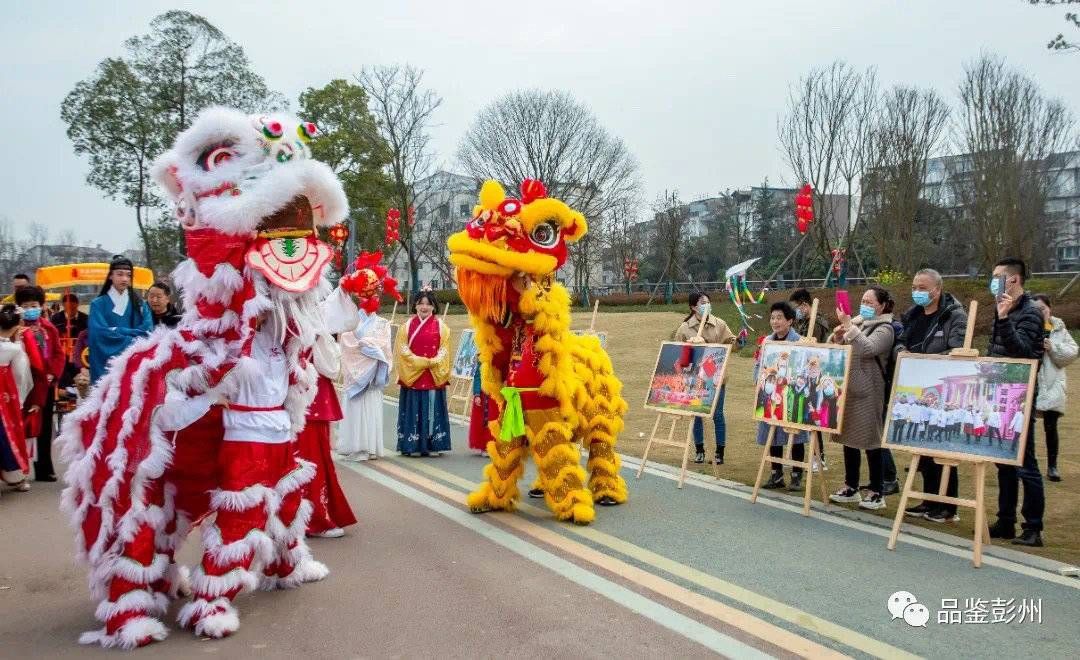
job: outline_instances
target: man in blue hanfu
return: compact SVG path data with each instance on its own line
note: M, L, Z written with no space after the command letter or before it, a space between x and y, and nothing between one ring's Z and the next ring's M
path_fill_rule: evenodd
M89 364L91 383L95 383L106 372L109 360L122 352L138 338L149 334L153 326L153 318L147 303L132 289L133 267L131 260L118 255L110 262L108 275L99 295L90 305L88 329Z

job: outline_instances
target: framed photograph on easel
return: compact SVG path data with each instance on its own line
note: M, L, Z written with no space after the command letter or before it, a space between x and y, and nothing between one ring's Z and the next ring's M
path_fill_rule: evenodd
M1038 361L979 356L971 347L978 304L973 300L969 307L964 345L947 355L899 354L883 436L883 447L911 453L910 463L887 545L888 550L895 550L909 498L973 509L975 514L971 563L977 568L981 566L983 546L991 542L986 517L985 490L986 472L993 463L1021 465L1029 426L1033 409ZM974 498L949 497L947 491L952 470L943 469L937 493L922 492L913 487L919 463L924 456L944 467L974 466Z
M753 419L769 426L750 501L756 503L763 481L767 465L785 465L806 474L803 489L803 515L810 516L815 462L820 464L824 434L839 434L843 424L843 413L847 396L852 347L845 345L819 344L810 336L794 342L764 340L759 351L753 414ZM808 327L815 327L819 303L816 297L812 302ZM823 504L829 505L823 473L817 480ZM805 458L801 460L792 457L797 444L805 444ZM781 457L772 457L770 449L775 446L783 446ZM774 442L778 433L786 434L787 440L782 445Z
M654 444L683 449L682 467L677 485L681 489L685 480L690 448L693 444L692 429L694 418L712 417L719 400L719 392L723 384L731 349L729 345L689 342L662 342L647 391L644 408L658 412L657 417L646 445L636 477L640 478L645 468L650 451ZM686 423L685 440L681 442L675 440L676 427L681 421ZM666 420L671 423L665 435L656 435L661 423ZM715 463L713 467L714 476L718 476Z

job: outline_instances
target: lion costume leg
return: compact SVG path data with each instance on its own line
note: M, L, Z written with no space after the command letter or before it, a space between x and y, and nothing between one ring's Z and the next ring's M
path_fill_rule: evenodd
M163 616L168 606L168 598L154 585L162 583L168 571L170 559L168 555L157 551L155 540L158 531L155 527L158 521L149 518L127 536L119 556L110 562L106 600L100 603L94 615L105 624L102 629L85 633L80 638L80 644L99 644L104 647L136 648L165 639L168 632L159 617ZM150 493L148 505L161 511L162 493L159 487L154 493Z
M305 535L313 510L312 502L302 497L302 488L314 478L316 470L314 464L302 460L297 463L296 468L277 483L275 491L280 499L280 507L270 515L268 529L274 544L274 560L264 567L261 588L265 590L294 588L304 583L321 580L329 574L328 567L313 559L305 539Z
M289 443L272 444L255 442L224 441L219 452L221 487L210 495L210 509L217 517L202 523L204 555L191 580L192 600L181 608L178 618L180 624L202 636L220 638L235 632L239 626L238 614L231 601L242 591L255 589L259 584L254 569L273 562L275 555L274 542L268 531L272 517L278 510L282 501L275 487L281 478L296 463Z
M505 442L490 439L487 445L487 452L491 462L484 469L484 482L467 497L467 504L474 513L496 510L512 511L516 508L519 491L517 484L524 472L525 438L521 437Z
M545 501L559 520L569 520L582 525L592 522L595 516L592 494L585 485L585 472L580 465L579 447L573 440L571 427L563 420L558 408L525 411L525 421L529 436L529 442L538 469L541 485L545 492Z

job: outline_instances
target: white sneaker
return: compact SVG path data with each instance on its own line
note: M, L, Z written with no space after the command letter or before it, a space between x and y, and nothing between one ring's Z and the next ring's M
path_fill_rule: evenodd
M28 492L31 488L29 479L25 479L13 488L18 492Z
M859 503L859 508L871 510L878 510L886 507L886 503L883 496L877 493L872 492L868 492L864 498Z
M846 486L844 486L836 492L830 495L830 500L839 503L853 503L862 501L862 497L857 490Z
M812 460L812 466L811 468L812 472L817 473L821 472L822 465L818 459L815 456Z
M322 532L310 534L310 536L321 538L339 538L344 536L346 534L342 528L333 528Z

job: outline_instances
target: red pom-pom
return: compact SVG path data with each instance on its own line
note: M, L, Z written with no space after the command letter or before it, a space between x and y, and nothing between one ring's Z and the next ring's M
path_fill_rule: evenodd
M547 193L546 188L541 181L534 179L525 179L521 184L520 188L521 192L521 200L524 204L528 204L538 199L546 197Z
M520 212L522 204L521 201L513 198L508 198L499 204L498 209L499 213L504 216L515 216Z

